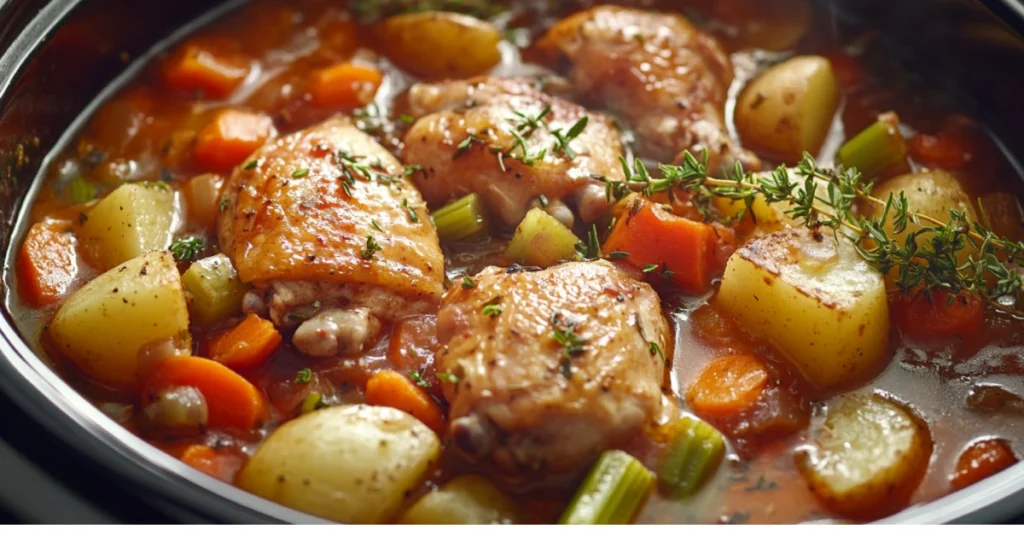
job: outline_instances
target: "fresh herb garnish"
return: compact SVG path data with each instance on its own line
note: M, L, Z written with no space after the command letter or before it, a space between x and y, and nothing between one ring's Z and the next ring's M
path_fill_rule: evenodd
M538 202L541 208L547 208L549 205L549 201L546 196L542 194L538 198Z
M652 341L653 342L648 342L648 349L651 356L656 355L664 359L664 355L660 347L657 343Z
M443 372L439 372L435 375L439 380L454 384L459 383L460 379L456 376L452 374Z
M308 168L299 168L294 170L291 176L294 178L302 178L308 176L310 171Z
M191 261L205 248L205 242L202 238L196 237L180 238L172 243L169 248L176 261L180 262Z
M585 348L586 340L579 337L575 331L578 326L577 323L566 319L559 313L554 313L551 319L553 330L550 337L560 345L562 346L561 369L562 375L567 378L571 378L571 362L572 358L584 352Z
M410 125L414 123L415 122L415 118L408 114L404 113L399 116L400 121L408 125Z
M418 386L424 388L431 388L432 386L431 382L430 382L424 378L422 371L409 371L407 374L412 381ZM412 349L408 349L410 353L414 353Z
M219 211L222 213L226 211L228 207L230 202L229 198L225 197L220 198L219 207Z
M503 296L498 295L493 298L485 303L481 311L483 315L492 317L496 317L502 313L503 309L499 304Z
M87 203L95 199L97 195L97 189L95 185L82 177L78 176L71 180L67 187L72 203L77 205Z
M576 158L576 153L570 146L571 141L578 137L586 127L589 121L589 116L584 116L573 124L565 134L562 134L561 129L554 129L549 132L557 139L553 147L554 153L561 154L570 159Z
M467 152L468 152L474 142L478 141L477 137L473 134L469 134L456 146L456 150L452 157L453 159L457 158Z
M409 204L407 198L403 198L402 205L406 212L410 222L415 223L419 223L420 219L418 215L414 209Z
M243 166L243 170L250 170L255 169L258 165L258 160L255 160L255 159L248 162Z
M616 250L609 253L605 255L605 258L614 260L627 258L630 257L630 253L624 251Z
M462 278L461 285L463 289L471 289L475 287L475 282L472 277L467 275Z
M579 242L575 246L578 253L583 259L590 260L600 259L602 256L600 241L596 225L595 223L588 232L587 240Z
M383 230L379 225L376 220L372 219L371 220L371 226L373 226L377 231L382 232L383 232Z
M373 235L367 235L366 245L361 252L361 257L365 260L371 260L375 253L382 250L382 248L376 240Z
M311 381L312 377L312 372L310 368L303 368L297 372L294 382L297 384L305 384Z
M416 172L423 171L424 167L421 165L412 164L410 165L404 165L404 177L410 177L416 173Z

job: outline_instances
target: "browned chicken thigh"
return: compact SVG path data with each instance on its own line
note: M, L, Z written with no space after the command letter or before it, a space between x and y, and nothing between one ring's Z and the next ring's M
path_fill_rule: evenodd
M504 224L514 226L520 222L532 201L544 196L548 202L548 211L565 223L572 225L573 213L563 201L575 206L582 220L590 223L604 214L608 207L603 185L595 176L622 180L622 171L618 159L623 153L619 132L606 115L590 112L576 104L550 96L538 90L531 80L482 77L469 80L414 85L409 93L411 113L419 119L407 132L402 157L407 164L423 166L412 178L428 203L437 205L475 191ZM562 145L558 136L570 137L576 124L583 127L577 136Z
M487 268L476 277L473 288L453 287L445 297L437 320L438 368L459 380L445 383L445 395L450 404L450 431L455 444L469 457L513 481L544 471L548 476L570 475L587 466L601 451L625 439L655 418L663 406L661 389L666 355L671 355L671 334L655 290L605 261L567 263L539 271Z
M697 152L706 149L709 155L709 169L716 171L737 161L752 169L760 169L758 158L732 140L724 126L724 105L733 76L730 59L721 46L713 37L703 33L680 15L613 6L601 6L571 16L556 23L536 44L532 52L537 60L565 74L580 97L615 113L634 128L638 136L641 155L667 162L683 149Z
M266 312L280 326L299 326L292 341L305 354L322 357L360 351L379 331L380 321L435 310L443 291L444 266L437 236L418 191L403 177L403 166L372 138L343 120L333 120L267 143L235 171L225 186L226 203L218 224L221 249L233 260L241 279L255 287L245 301L246 310Z

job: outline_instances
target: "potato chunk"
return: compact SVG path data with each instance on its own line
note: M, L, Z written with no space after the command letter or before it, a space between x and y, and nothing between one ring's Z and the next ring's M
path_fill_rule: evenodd
M399 522L405 524L513 524L517 516L517 508L515 502L492 484L485 478L478 475L462 475L452 480L437 490L432 491L421 498L402 515Z
M88 259L99 269L106 270L148 252L166 248L170 245L175 217L175 194L163 183L133 183L120 186L89 210L79 232L79 237L84 245Z
M389 521L401 505L407 493L417 486L439 455L440 443L436 435L416 418L393 408L363 405L345 405L314 411L285 424L266 440L239 475L237 484L248 491L287 506L334 521L345 523L380 523Z
M449 12L422 12L392 16L378 25L375 32L379 38L378 42L384 54L399 67L417 76L432 79L458 79L484 74L501 61L499 44L502 39L501 34L493 25L470 16Z
M840 97L838 82L827 59L819 56L798 56L769 68L741 92L736 106L735 123L742 140L753 148L762 149L788 162L798 161L804 151L816 154L824 141L839 105Z
M179 273L172 255L164 250L135 258L100 275L70 296L57 311L49 327L50 335L65 356L92 378L115 387L129 389L138 385L138 351L149 343L172 337L188 337L189 316Z
M750 332L765 339L809 381L819 389L830 390L864 377L868 373L877 369L888 356L889 315L883 278L844 240L836 241L829 235L815 237L807 229L788 229L750 241L730 258L723 277L718 298L725 309Z
M923 423L903 407L879 394L845 396L829 413L816 445L797 451L797 466L815 495L836 513L853 517L877 517L897 510L905 505L928 465L932 442Z

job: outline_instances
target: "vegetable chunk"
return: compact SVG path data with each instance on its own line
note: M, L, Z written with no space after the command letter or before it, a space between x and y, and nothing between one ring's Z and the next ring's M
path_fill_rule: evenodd
M790 229L750 241L730 258L723 277L718 299L725 310L734 316L741 325L756 336L763 337L811 383L819 389L831 390L859 379L877 368L887 359L890 323L884 279L867 264L846 240L835 241L831 236L815 236L807 229Z
M71 222L59 220L46 220L33 225L26 237L18 256L18 265L19 287L23 299L32 307L40 307L57 302L71 289L78 272L78 259L75 249L76 242L74 234L70 233Z
M399 522L405 524L513 524L517 517L517 508L515 502L483 477L476 475L463 475L452 480L440 488L429 493L420 499L402 515Z
M270 435L239 475L236 483L243 489L290 507L331 520L344 523L381 523L389 520L401 505L407 493L417 486L439 455L440 443L436 435L412 416L392 408L361 405L342 405L311 412L285 424Z
M501 54L498 45L502 39L501 33L491 24L469 16L448 12L426 12L404 14L390 17L375 29L384 54L400 68L417 76L432 79L443 78L458 79L483 74L501 61Z
M172 228L175 218L175 194L164 183L133 183L120 186L89 210L79 232L79 237L83 242L87 258L99 269L106 270L151 251L167 248L172 241Z
M64 355L93 379L118 388L134 389L138 382L138 352L146 344L166 338L188 336L188 313L180 278L174 259L169 252L161 251L133 259L99 276L70 296L58 310L50 325L50 334Z
M868 395L853 395L842 399L838 406L830 411L817 445L797 452L797 466L815 495L832 510L840 514L859 518L883 515L904 506L927 467L932 446L928 431L918 419L898 404L879 394Z

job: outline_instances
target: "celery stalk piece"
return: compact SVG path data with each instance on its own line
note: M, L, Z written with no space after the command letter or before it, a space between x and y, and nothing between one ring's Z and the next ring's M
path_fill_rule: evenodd
M637 460L623 451L613 450L604 452L581 485L559 521L560 524L625 524L630 522L646 499L654 481L654 476Z
M665 456L660 465L658 472L660 485L676 497L684 497L695 493L720 464L725 453L725 441L722 435L711 425L699 419L684 417L677 425L677 432L668 448Z
M249 287L241 282L230 260L223 253L197 261L192 264L182 277L182 283L188 294L191 317L201 324L207 325L240 314L243 297Z
M533 208L526 215L515 231L514 235L505 252L506 260L531 266L548 267L560 261L574 258L576 254L576 246L579 240L573 232L541 208Z
M434 211L431 216L439 237L443 241L449 241L468 240L478 238L486 234L488 228L486 214L482 200L474 193L465 196Z
M856 168L867 179L874 178L891 168L905 161L907 153L907 149L905 141L899 130L899 119L893 114L883 114L877 121L855 136L839 148L837 155L837 161L848 168Z

